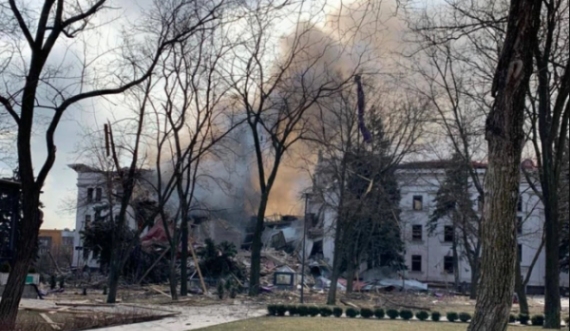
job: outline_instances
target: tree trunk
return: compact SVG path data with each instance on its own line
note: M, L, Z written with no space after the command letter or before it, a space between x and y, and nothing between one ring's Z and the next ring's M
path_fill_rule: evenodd
M526 294L526 290L524 282L522 275L522 271L520 261L520 257L518 257L516 262L515 285L515 290L518 297L519 305L520 309L520 313L525 315L530 316L528 301L527 295Z
M517 238L516 213L520 182L520 165L524 136L524 113L527 87L533 71L532 51L537 42L537 33L540 20L541 0L511 0L508 27L493 86L494 104L486 123L486 138L488 142L489 162L485 183L485 199L484 218L482 224L482 242L483 248L481 264L481 278L475 315L468 331L506 331L514 294Z
M354 281L356 274L356 262L352 260L348 257L349 263L348 261L347 276L347 293L353 293L354 289Z
M0 330L5 331L10 331L14 330L20 301L24 290L25 282L29 268L35 256L35 252L37 245L39 231L41 224L39 209L39 193L31 191L26 192L27 188L23 188L23 214L24 219L21 223L22 227L18 229L15 257L15 262L11 271L3 292L0 304Z
M170 272L169 277L170 289L171 299L175 301L178 300L177 283L176 269L177 249L176 240L174 240L174 247L171 251L171 257L169 266Z
M184 297L188 295L188 270L187 265L189 253L188 246L189 235L188 222L187 218L182 218L181 221L181 255L180 259L181 263L181 274L180 295Z
M260 279L262 240L263 228L264 230L265 212L267 207L268 199L269 198L267 193L263 192L261 196L261 199L258 211L254 235L252 244L251 249L251 257L250 280L249 296L254 297L258 295L260 291Z
M479 268L476 266L471 266L471 272L472 270L471 277L470 297L471 300L476 300L477 298L477 293L479 278Z
M457 240L454 238L452 249L453 253L454 273L454 287L456 291L459 289L460 285L460 273L459 266L458 249ZM455 231L455 227L454 229L454 233ZM456 236L456 235L457 234L453 235Z
M338 280L340 277L341 255L342 241L342 234L340 224L340 216L337 221L337 225L335 233L335 242L333 258L333 268L331 278L331 282L327 300L327 305L336 305L336 297L338 285ZM340 213L337 214L340 215Z
M545 202L546 200L550 208L545 208L545 216L546 220L545 225L545 242L546 262L545 285L545 329L559 329L561 322L561 305L560 282L560 233L561 229L558 220L558 205L554 197L545 198Z

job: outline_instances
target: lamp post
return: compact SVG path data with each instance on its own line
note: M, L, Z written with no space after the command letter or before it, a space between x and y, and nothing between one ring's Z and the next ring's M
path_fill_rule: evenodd
M303 239L302 251L303 250L302 256L301 285L300 303L304 305L304 290L305 274L306 252L306 241L307 231L308 215L309 215L308 211L310 194L309 193L305 193L305 215L304 220Z

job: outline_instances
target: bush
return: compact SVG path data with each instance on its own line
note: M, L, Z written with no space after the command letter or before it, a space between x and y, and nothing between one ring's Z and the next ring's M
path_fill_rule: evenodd
M315 317L319 315L320 311L319 307L314 306L310 306L309 308L308 306L308 312L311 317Z
M277 312L277 308L276 305L268 305L267 307L268 315L271 316L276 316Z
M392 320L394 320L398 318L399 316L399 311L393 309L389 309L386 314Z
M355 318L359 316L360 315L360 311L358 309L354 308L348 308L346 311L346 316L350 318Z
M0 267L0 272L3 273L10 273L11 271L11 267L9 263L7 262L3 263Z
M431 316L431 320L435 322L440 322L441 318L441 313L439 312L432 312Z
M530 317L528 315L520 314L518 317L518 321L523 325L528 325L529 321L530 321Z
M36 274L37 272L36 268L34 266L30 266L28 270L28 273L31 274Z
M329 317L333 314L333 310L331 308L327 307L321 307L320 310L320 315L323 317Z
M237 296L237 291L236 287L232 287L230 291L230 294L229 295L231 299L235 299Z
M425 311L419 311L421 312L417 312L416 315L415 315L418 320L423 321L427 320L429 317L429 313Z
M570 327L570 317L565 317L564 320L567 327Z
M342 317L342 316L344 312L344 310L342 308L338 307L334 307L333 310L333 315L338 318Z
M408 310L403 310L401 311L400 312L400 317L405 320L408 321L412 319L414 315L412 311Z
M376 309L374 312L374 316L378 319L383 319L385 316L385 311L382 309Z
M516 316L511 314L509 318L509 323L511 323L511 324L516 322L517 319Z
M60 278L59 285L60 289L61 289L65 288L65 276L61 276Z
M288 306L284 305L277 305L276 308L276 312L277 316L284 317L288 309Z
M448 312L447 315L447 320L450 322L455 322L457 321L459 317L457 313L455 312Z
M544 325L545 317L544 315L536 315L532 317L531 322L533 326L542 326Z
M472 316L468 313L460 313L459 316L460 321L464 323L468 323L472 318Z
M309 308L306 306L298 306L297 309L299 316L304 317L308 316L309 314Z
M299 310L297 306L291 305L292 306L288 306L288 311L290 316L295 316L299 315Z
M372 318L374 315L374 311L372 309L364 308L362 308L360 313L363 318L368 319Z

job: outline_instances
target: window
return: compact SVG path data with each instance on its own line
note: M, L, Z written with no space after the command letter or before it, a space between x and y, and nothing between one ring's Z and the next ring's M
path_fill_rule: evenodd
M421 225L413 225L412 230L412 237L413 241L422 241L423 239L423 226Z
M422 272L422 256L418 255L414 255L413 257L412 255L412 272Z
M88 188L87 193L87 202L89 203L93 202L93 198L94 190L93 188Z
M452 226L445 226L444 229L444 242L449 243L454 242L455 238L455 234L454 227Z
M519 263L522 263L523 251L523 245L519 244L518 247L518 255Z
M96 202L101 202L102 200L102 188L97 188L96 191Z
M423 210L423 196L414 196L413 199L413 210L419 211Z
M90 226L92 219L91 215L85 215L84 228L86 228Z
M453 274L455 270L454 264L454 260L453 256L445 256L444 259L444 271L449 274Z
M523 233L523 218L519 216L518 218L517 216L517 233L520 235L524 234Z
M523 210L523 197L524 196L520 195L517 203L517 211L522 212Z

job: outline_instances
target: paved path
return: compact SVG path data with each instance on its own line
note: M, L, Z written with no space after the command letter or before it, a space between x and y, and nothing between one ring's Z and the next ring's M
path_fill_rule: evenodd
M190 307L161 306L160 308L175 311L179 311L182 313L175 317L162 319L157 321L106 328L96 329L100 331L136 331L140 330L159 331L183 331L194 330L211 326L252 318L260 317L266 315L266 309L258 306L233 305L229 306Z

